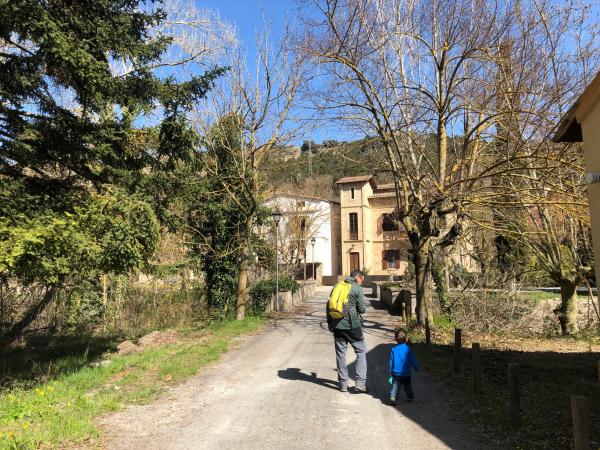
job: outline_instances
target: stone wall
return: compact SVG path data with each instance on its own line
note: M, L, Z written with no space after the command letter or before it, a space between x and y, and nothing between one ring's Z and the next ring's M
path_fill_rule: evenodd
M294 294L290 291L279 291L279 305L278 312L284 312L289 311L301 304L310 296L314 294L316 286L315 281L308 281L305 283L300 282L300 289ZM273 294L270 304L267 308L267 312L273 312L277 295Z

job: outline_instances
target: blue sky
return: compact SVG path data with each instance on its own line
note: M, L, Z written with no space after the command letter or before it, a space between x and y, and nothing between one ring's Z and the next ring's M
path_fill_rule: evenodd
M235 26L238 35L248 52L248 62L253 61L255 54L255 34L262 29L264 23L266 23L274 40L282 32L287 18L289 23L293 26L297 23L298 2L295 0L196 0L198 8L210 9L218 12L222 20L226 21ZM300 145L304 139L311 139L319 143L326 139L347 140L359 139L363 137L347 131L337 124L331 123L322 123L321 126L310 132L308 131L291 144Z

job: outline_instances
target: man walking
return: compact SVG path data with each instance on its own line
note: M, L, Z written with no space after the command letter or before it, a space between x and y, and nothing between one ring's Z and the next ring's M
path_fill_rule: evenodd
M327 319L329 328L334 334L336 361L340 391L347 392L348 388L348 371L346 361L346 353L348 342L352 346L356 355L356 372L355 389L360 392L367 392L366 382L367 374L366 348L362 328L362 315L365 311L365 303L363 291L361 286L364 280L364 274L356 269L343 283L348 283L343 287L349 287L349 293L340 303L344 302L343 314L332 314L331 299L327 304ZM335 286L331 294L344 291ZM336 315L342 317L336 319Z

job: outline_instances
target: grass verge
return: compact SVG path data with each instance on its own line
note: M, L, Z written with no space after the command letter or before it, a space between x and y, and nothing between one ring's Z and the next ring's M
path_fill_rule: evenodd
M218 359L221 354L229 349L235 337L255 331L264 323L264 319L248 318L244 321L228 321L219 323L198 332L187 332L183 340L175 344L151 348L135 354L126 356L110 355L110 364L103 367L85 367L68 374L62 374L52 381L31 388L7 390L0 395L0 449L52 448L65 445L86 443L93 445L98 442L99 432L93 421L105 412L115 411L128 404L146 403L156 397L166 386L174 384L194 374L205 365Z
M572 423L570 405L570 395L583 395L589 399L592 448L600 448L600 386L597 369L600 356L597 339L590 340L557 338L553 339L509 339L469 333L463 339L461 372L457 374L453 372L453 352L449 330L437 333L431 345L425 346L420 335L415 335L413 347L417 357L425 368L443 385L457 414L489 443L488 448L542 449L572 448ZM508 363L520 364L521 424L516 430L509 425ZM480 342L483 385L481 394L476 394L473 389L471 342Z

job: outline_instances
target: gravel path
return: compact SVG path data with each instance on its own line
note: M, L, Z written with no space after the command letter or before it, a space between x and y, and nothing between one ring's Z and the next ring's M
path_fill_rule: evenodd
M105 447L111 449L321 449L406 449L479 448L467 430L452 420L448 404L443 400L438 387L421 372L413 380L416 402L408 404L403 397L397 408L384 404L390 390L387 381L387 362L395 319L388 316L387 312L369 307L365 316L365 332L368 349L368 380L370 394L342 393L337 390L333 341L325 322L324 307L329 289L321 288L304 306L303 311L269 326L264 333L243 338L237 348L223 356L220 361L170 391L155 403L129 407L118 413L104 417L101 424L105 431ZM354 352L349 348L348 359L354 362Z

